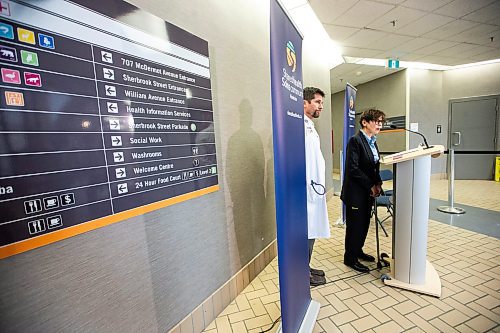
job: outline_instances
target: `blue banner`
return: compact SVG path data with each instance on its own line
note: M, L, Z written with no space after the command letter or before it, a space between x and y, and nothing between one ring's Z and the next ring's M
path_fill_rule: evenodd
M343 142L341 167L344 171L345 163L346 148L349 140L355 133L355 104L357 89L351 85L347 83L345 91L344 114ZM342 205L342 221L345 221L345 205ZM343 183L343 171L342 176L341 182Z
M308 250L307 237L306 175L302 73L302 40L301 36L280 5L277 0L271 0L270 16L270 50L273 135L277 233L280 295L282 322L282 332L298 332L311 300L309 282Z

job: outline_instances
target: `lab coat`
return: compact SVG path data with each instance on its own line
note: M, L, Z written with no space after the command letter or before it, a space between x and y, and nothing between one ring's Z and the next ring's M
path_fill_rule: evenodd
M308 239L326 238L330 238L330 231L329 224L326 201L326 195L321 195L315 192L323 193L325 190L316 184L314 188L311 184L311 180L321 185L325 186L325 161L320 148L320 137L315 129L313 121L304 114L305 138L306 172L307 200L308 232Z

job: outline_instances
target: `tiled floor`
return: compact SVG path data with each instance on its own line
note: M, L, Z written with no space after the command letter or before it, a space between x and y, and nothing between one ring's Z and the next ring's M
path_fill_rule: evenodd
M322 303L314 332L384 332L500 332L500 240L477 233L434 221L429 221L428 259L438 271L442 285L442 297L437 298L390 287L384 285L379 276L389 270L384 267L381 272L374 270L367 274L359 275L342 264L344 236L344 228L335 225L340 209L340 202L337 196L328 201L332 235L329 240L317 240L312 266L326 270L328 284L311 289L312 298ZM269 328L280 315L277 264L276 257L253 281L206 329L205 333L227 333L260 332ZM500 212L500 183L489 181L455 181L455 202ZM447 201L447 180L431 181L431 197ZM375 254L375 229L372 224L365 246L366 252ZM388 238L381 236L381 251L390 253L391 241L390 234ZM278 325L269 331L276 332ZM392 229L388 223L388 233ZM380 209L380 216L385 213Z

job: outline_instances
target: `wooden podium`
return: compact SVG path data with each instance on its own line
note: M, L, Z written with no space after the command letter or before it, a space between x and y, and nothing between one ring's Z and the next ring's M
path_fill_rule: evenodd
M438 297L441 297L441 282L438 274L432 265L426 258L429 210L431 157L439 157L444 151L444 146L438 145L427 148L421 147L386 156L381 159L381 163L385 165L394 165L394 208L392 246L392 258L390 279L385 279L384 284Z

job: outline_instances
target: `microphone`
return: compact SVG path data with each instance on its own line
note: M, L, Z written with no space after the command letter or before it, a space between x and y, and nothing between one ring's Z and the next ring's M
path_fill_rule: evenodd
M418 132L414 131L404 128L398 128L396 125L392 124L390 126L391 129L402 129L406 131L420 135L423 138L426 148L423 149L428 149L433 147L434 146L429 146L426 139L424 135Z

